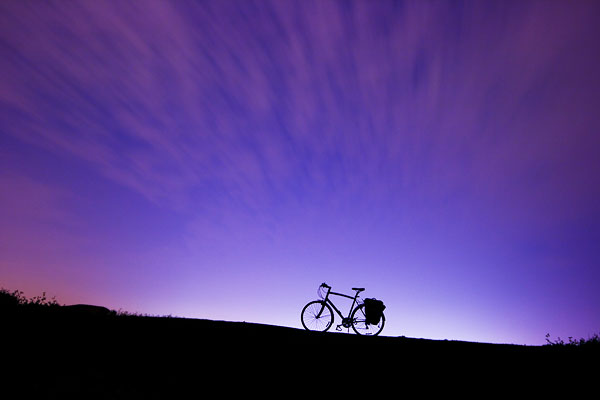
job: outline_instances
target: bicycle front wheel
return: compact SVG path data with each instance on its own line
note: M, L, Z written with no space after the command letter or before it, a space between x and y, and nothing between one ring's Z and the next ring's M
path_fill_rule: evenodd
M301 320L303 327L307 330L325 332L332 326L334 318L333 312L330 306L323 301L319 300L314 300L316 301L309 302L303 309L301 313Z
M382 312L382 314L378 324L375 325L367 323L365 311L365 305L361 304L354 309L351 316L352 324L352 328L357 334L362 335L377 336L382 331L385 324L385 317Z

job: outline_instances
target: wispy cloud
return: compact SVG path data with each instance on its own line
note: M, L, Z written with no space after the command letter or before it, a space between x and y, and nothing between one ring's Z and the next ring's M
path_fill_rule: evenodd
M234 199L253 207L287 199L294 201L306 193L346 196L352 194L386 199L398 196L450 196L457 191L480 191L493 198L523 181L518 190L534 202L558 189L586 191L593 177L573 182L572 175L586 174L592 162L589 146L598 144L587 127L596 122L584 109L599 82L582 80L582 72L591 72L598 60L597 55L583 54L578 44L587 38L590 14L575 4L566 14L560 5L530 2L514 4L466 3L463 7L448 3L336 2L169 2L100 2L80 4L7 2L2 6L0 41L3 54L0 69L4 78L0 86L4 133L74 156L94 165L101 173L157 202L184 209ZM576 122L560 115L577 115ZM584 165L572 161L575 154Z

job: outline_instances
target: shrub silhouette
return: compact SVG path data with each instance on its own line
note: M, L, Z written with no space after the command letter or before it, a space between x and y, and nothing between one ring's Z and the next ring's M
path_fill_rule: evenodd
M61 309L68 309L73 311L79 308L78 315L89 314L95 314L105 307L82 305L74 305L70 306L61 304L54 298L48 299L44 291L41 295L30 298L26 297L23 292L18 290L10 291L0 287L0 311L12 313L19 313L24 312L36 314L42 312ZM171 315L161 316L131 312L120 309L117 311L107 309L106 315L115 316L123 318L162 317L160 318L176 318ZM96 312L94 309L98 309Z
M60 306L54 297L52 299L48 299L45 292L40 296L36 296L30 299L26 297L22 291L16 290L11 292L3 288L0 291L0 309L20 309L18 308L37 309L52 308Z
M55 298L48 299L45 292L40 296L36 296L28 299L20 290L9 291L5 289L0 289L0 311L7 314L45 314L48 312L60 309L62 307Z
M12 308L16 308L23 303L23 297L22 292L16 291L12 292L12 293L4 289L0 289L0 309Z

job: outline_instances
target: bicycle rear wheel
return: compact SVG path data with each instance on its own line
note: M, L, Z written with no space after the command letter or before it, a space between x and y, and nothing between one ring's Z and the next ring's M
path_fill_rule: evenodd
M307 330L325 332L332 326L334 318L333 312L330 306L323 301L319 300L314 300L316 301L309 302L303 309L301 313L301 320L303 327Z
M377 325L369 324L366 322L365 305L361 304L354 309L351 316L352 324L352 328L357 334L362 335L377 336L382 331L385 324L385 317L382 312L380 321Z

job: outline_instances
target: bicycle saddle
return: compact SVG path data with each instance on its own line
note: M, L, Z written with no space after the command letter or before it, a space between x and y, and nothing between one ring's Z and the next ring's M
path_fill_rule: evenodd
M359 292L361 292L365 290L365 288L352 288L352 290Z

